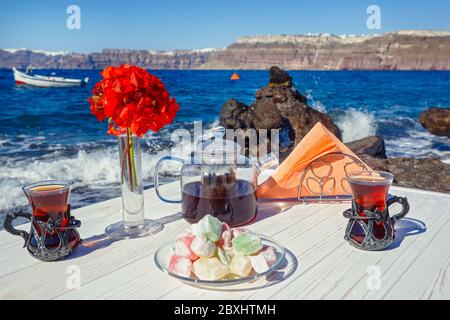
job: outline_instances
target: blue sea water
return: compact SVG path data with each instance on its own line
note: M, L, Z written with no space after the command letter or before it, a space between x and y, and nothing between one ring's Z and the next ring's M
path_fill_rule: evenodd
M26 200L20 189L20 185L34 181L59 178L72 179L75 183L72 195L72 205L76 207L103 200L119 195L118 156L116 140L106 134L106 123L100 123L90 113L87 98L94 83L101 79L98 71L74 70L37 70L38 74L48 75L54 72L61 76L76 78L90 77L90 81L87 87L52 89L15 86L11 70L1 69L0 77L0 212L19 209L26 205ZM385 137L388 156L418 157L439 156L445 161L450 160L450 139L429 134L419 125L418 118L420 112L431 106L450 107L450 72L376 71L291 71L297 89L307 97L311 106L330 115L342 130L344 142L375 134ZM157 134L148 134L143 147L143 170L145 186L151 187L154 167L158 158L168 153L177 146L170 141L170 132L175 128L193 129L193 121L202 120L205 128L217 125L221 106L228 98L235 98L247 104L252 102L257 89L268 84L268 71L240 71L241 81L230 81L231 71L154 71L162 80L181 106L174 123Z

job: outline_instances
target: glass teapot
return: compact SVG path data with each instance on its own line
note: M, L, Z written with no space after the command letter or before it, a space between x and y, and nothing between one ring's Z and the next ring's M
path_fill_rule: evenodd
M199 143L189 159L184 159L172 156L165 156L158 161L155 171L154 182L156 194L161 200L170 203L181 203L182 207L181 212L183 217L190 223L196 223L208 213L233 227L246 224L253 220L257 213L257 201L256 190L260 173L266 169L275 169L278 165L278 158L272 153L259 158L253 157L249 158L242 155L240 145L233 141L222 138L225 131L224 127L218 127L213 130L214 139ZM175 199L169 199L162 195L159 180L161 167L165 161L177 161L182 163L180 176L181 198Z

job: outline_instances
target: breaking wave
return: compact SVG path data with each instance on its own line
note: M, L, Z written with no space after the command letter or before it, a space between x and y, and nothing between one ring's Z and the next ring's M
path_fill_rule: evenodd
M337 126L341 129L342 133L342 137L344 142L348 142L364 138L365 137L375 135L377 131L377 123L375 117L372 113L366 112L352 108L342 112L337 116L336 121Z
M4 196L0 197L0 211L14 207L26 205L27 201L20 187L21 185L41 180L60 179L67 179L67 177L74 181L74 189L79 189L88 188L95 189L92 193L99 193L99 198L107 197L107 189L115 195L119 193L118 182L120 177L119 168L119 159L117 147L109 147L95 150L79 150L73 157L62 157L56 152L52 158L42 159L13 161L9 161L3 165L0 171L0 194L9 196ZM147 150L142 152L142 165L144 185L150 186L153 182L153 174L157 161L163 156L167 155L173 151L172 149L166 149L155 153L151 153ZM175 163L169 162L164 167L163 175L168 176L175 176L179 170L179 166ZM76 207L78 203L72 203Z

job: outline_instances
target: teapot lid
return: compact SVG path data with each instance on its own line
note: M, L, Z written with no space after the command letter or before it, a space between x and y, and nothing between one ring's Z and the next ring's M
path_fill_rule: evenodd
M239 155L241 150L240 145L231 140L223 139L225 131L224 127L219 126L210 130L214 139L205 141L199 144L197 148L197 152L201 153L204 160L210 160L218 161L223 159L225 164L229 161L234 162L237 155Z

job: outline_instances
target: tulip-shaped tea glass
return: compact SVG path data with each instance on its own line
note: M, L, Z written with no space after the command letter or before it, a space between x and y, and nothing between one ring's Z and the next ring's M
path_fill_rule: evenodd
M394 225L396 221L404 217L409 212L409 206L407 198L393 196L388 199L388 192L393 180L393 176L391 173L379 171L353 171L347 176L352 192L353 197L352 208L345 211L343 216L349 219L346 231L345 238L351 245L364 250L381 250L386 248L394 242L395 232ZM389 208L393 203L398 203L402 205L401 212L391 217L389 215Z
M76 229L80 226L80 221L76 220L70 213L70 207L69 200L72 182L64 180L49 180L26 185L22 187L32 207L32 215L24 212L7 214L4 224L5 230L14 235L21 236L25 241L24 245L32 256L43 261L52 261L62 259L70 254L77 248L81 241L80 236ZM31 228L30 232L16 229L12 226L12 221L19 216L31 220Z

